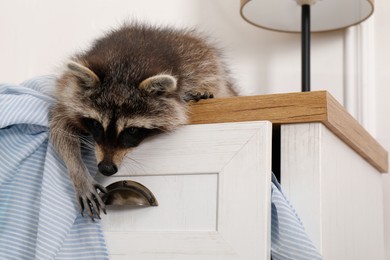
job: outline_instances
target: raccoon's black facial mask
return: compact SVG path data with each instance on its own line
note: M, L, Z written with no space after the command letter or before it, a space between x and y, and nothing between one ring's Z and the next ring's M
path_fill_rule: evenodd
M104 129L103 127L97 120L89 118L83 118L81 119L81 123L85 128L85 129L88 133L92 135L92 136L96 142L97 143L102 143L104 138Z
M134 127L130 127L123 130L119 135L117 141L119 148L130 148L138 146L142 140L143 140L147 137L158 133L160 131L156 129L151 129Z
M118 171L117 165L119 165L121 159L128 150L139 145L147 137L160 133L162 131L158 129L150 129L139 127L127 127L118 134L117 133L115 122L112 120L105 130L103 125L95 119L89 118L81 118L80 123L84 131L91 135L94 139L97 145L98 162L98 169L103 175L110 176L114 174Z
M116 135L116 129L111 129L110 125L105 131L101 123L94 119L90 118L82 118L81 122L87 132L91 134L97 144L104 146L108 146L112 148L125 149L135 147L137 146L146 138L161 132L161 130L157 129L150 129L138 127L132 127L126 128Z

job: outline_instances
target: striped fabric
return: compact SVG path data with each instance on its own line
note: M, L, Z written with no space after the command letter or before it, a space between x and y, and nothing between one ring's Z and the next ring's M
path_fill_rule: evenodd
M273 260L319 260L323 258L320 255L305 232L303 225L292 206L282 192L280 185L275 176L273 176L272 183L272 194L271 198L272 204L271 211L272 215L271 224L271 254Z
M0 259L109 259L102 230L99 222L94 223L88 218L82 218L78 212L73 188L64 165L48 142L48 111L54 100L49 94L48 90L53 87L55 78L50 76L36 78L26 82L19 86L5 85L0 85ZM93 153L85 153L85 161L91 173L97 171Z
M75 195L64 164L58 157L48 140L48 112L55 99L51 95L55 80L55 76L45 76L32 79L18 86L8 85L0 85L0 259L109 259L100 222L93 222L88 218L82 218L78 212ZM272 186L272 218L271 241L271 255L274 260L303 259L316 260L321 258L305 233L303 226L292 207L284 196L275 177ZM84 151L84 159L90 172L96 172L96 163L93 155L89 151Z

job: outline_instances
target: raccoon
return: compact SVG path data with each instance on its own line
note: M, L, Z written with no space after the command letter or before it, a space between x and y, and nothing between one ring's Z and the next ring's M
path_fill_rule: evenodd
M56 82L56 93L57 101L51 110L50 123L50 140L65 163L77 196L81 215L85 210L93 221L95 212L100 219L100 210L106 213L105 208L98 191L105 192L105 188L96 182L89 173L81 158L81 147L85 134L93 137L99 173L108 176L116 173L123 157L146 138L164 132L172 131L179 126L187 123L187 108L189 102L216 97L227 97L237 95L225 66L222 62L220 52L194 30L182 30L135 24L126 24L116 30L111 31L101 38L96 40L88 50L72 56Z

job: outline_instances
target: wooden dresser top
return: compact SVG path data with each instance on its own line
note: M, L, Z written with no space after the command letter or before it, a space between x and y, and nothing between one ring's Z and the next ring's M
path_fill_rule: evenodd
M190 124L200 124L251 121L267 120L278 125L282 124L303 123L318 122L322 123L336 135L372 165L380 172L384 173L388 171L388 153L345 109L342 105L337 102L327 91L315 91L311 92L305 92L250 96L245 96L204 100L191 104L190 109Z

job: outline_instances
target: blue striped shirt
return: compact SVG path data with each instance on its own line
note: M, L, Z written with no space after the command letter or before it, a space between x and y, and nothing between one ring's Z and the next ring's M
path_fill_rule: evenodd
M48 113L55 100L52 95L55 79L54 75L34 78L19 85L0 84L0 259L108 259L108 254L100 221L93 222L88 218L83 218L78 212L74 190L64 164L48 141ZM273 177L272 190L271 249L271 255L274 260L302 260L306 259L314 260L322 258L306 234L302 224L293 208L283 194L277 180ZM97 171L94 155L90 152L86 151L83 158L91 174Z
M88 218L82 218L78 211L74 190L64 165L48 141L48 111L55 100L47 93L54 85L55 77L47 76L33 79L17 86L9 85L0 85L0 251L0 259L109 259L101 226L99 222L94 223ZM96 164L93 153L87 154L84 159L90 172L96 172Z

